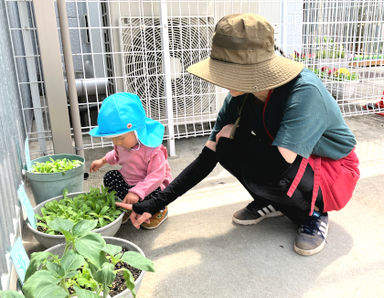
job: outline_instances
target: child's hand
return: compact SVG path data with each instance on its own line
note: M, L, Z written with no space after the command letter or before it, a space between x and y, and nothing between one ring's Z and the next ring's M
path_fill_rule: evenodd
M92 162L90 167L90 171L91 173L94 172L98 171L106 162L104 158L100 159L99 159Z
M140 198L138 195L132 192L128 192L128 193L125 197L123 201L124 203L129 204L134 204L138 202Z

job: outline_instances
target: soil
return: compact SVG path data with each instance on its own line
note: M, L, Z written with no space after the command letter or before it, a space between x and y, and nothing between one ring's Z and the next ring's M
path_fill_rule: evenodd
M122 272L119 272L116 276L114 281L110 289L109 296L113 297L119 294L125 290L127 289L124 276ZM128 264L121 262L120 262L115 265L115 270L117 270L123 268L127 268L132 274L135 282L141 273L141 270L138 269L133 267ZM68 288L70 294L74 294L74 290L73 287L69 287L71 288ZM123 248L121 252L125 252L129 250ZM89 287L88 290L92 290Z
M40 232L41 232L45 233L47 230L47 228L44 228L40 226L37 226L37 230ZM38 222L42 222L44 221L38 220ZM45 221L44 223L46 224Z
M116 276L114 281L112 284L109 294L112 297L122 292L127 288L125 283L125 279L122 272L119 272ZM127 268L133 275L135 282L141 273L141 270L140 270L129 265L125 263L120 262L115 265L115 270L122 268ZM123 248L122 252L128 251L127 250L127 249Z

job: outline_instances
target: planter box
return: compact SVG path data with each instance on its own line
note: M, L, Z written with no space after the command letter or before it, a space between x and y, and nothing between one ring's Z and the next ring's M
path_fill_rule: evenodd
M62 235L52 235L41 232L36 229L32 228L32 226L28 223L27 225L28 229L32 232L37 241L45 247L48 248L61 243L65 242L65 237ZM103 227L94 230L94 232L100 233L103 236L114 236L120 228L124 214L122 211L122 214L114 221ZM63 199L63 196L57 196L39 204L34 209L35 214L41 215L41 210L45 204L54 200L58 201L59 200ZM67 195L67 197L74 197L84 192L79 192L77 193L72 193Z
M130 251L135 251L141 254L141 255L145 256L144 252L136 245L133 243L124 239L113 237L103 237L107 244L110 244L120 246ZM59 244L57 245L45 250L52 253L53 254L60 256L63 254L65 248L65 244ZM114 298L133 298L131 292L127 289L117 295L114 296ZM137 294L141 284L145 271L141 271L141 272L139 276L135 281L135 288ZM110 297L109 294L108 297Z
M37 162L44 162L48 161L52 158L54 160L62 159L66 158L72 160L78 160L84 163L80 166L64 172L54 173L34 173L30 171L27 171L26 176L31 186L32 191L36 204L40 204L48 199L61 195L64 189L68 189L68 193L79 192L83 190L84 165L86 161L81 156L69 154L57 154L41 157L31 161L32 165Z
M353 98L354 93L357 85L359 82L358 80L348 81L333 81L329 80L324 82L325 85L329 91L336 100L347 100Z

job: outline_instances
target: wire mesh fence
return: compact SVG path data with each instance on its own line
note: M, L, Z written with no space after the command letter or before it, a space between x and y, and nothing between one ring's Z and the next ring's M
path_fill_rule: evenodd
M226 94L225 90L193 77L186 71L187 67L209 55L211 38L216 22L227 13L252 12L265 16L274 26L276 43L289 58L302 62L321 78L338 103L344 116L384 112L383 96L384 86L384 7L380 0L355 1L351 0L330 1L306 0L274 0L270 1L232 0L215 1L211 0L122 0L70 0L66 2L80 113L81 129L85 149L110 146L111 142L107 139L88 137L88 131L97 125L97 115L104 97L116 92L132 92L139 95L149 117L160 121L167 127L165 139L174 139L209 134L218 111ZM50 120L48 116L47 99L45 92L33 8L30 1L6 0L6 9L17 71L26 131L30 140L39 145L30 153L38 155L52 153Z

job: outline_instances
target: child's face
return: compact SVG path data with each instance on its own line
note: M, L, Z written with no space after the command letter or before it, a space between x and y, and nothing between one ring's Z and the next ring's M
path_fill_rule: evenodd
M112 138L112 141L114 145L123 147L127 148L131 148L135 146L138 142L137 138L133 130L132 132L129 132L120 136Z

